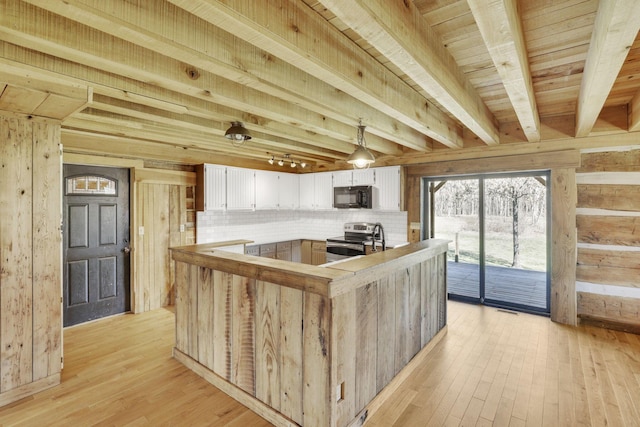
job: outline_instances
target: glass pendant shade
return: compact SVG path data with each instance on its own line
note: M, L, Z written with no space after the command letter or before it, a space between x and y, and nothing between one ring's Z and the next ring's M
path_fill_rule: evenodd
M358 146L355 150L347 159L347 163L352 164L356 168L368 168L371 164L375 162L375 158L373 154L366 148L366 144L364 138L364 132L365 126L359 124L358 129L358 137L357 135Z

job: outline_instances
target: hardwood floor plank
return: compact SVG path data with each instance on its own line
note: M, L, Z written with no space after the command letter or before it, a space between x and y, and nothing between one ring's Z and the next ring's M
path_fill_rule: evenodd
M554 323L545 317L501 312L493 308L448 302L449 331L418 368L366 423L366 427L397 427L435 425L458 426L513 426L636 425L640 415L640 336L586 326L570 327ZM205 381L171 357L175 329L174 314L165 308L142 314L117 316L64 330L65 362L61 385L0 408L0 426L65 426L74 425L111 426L206 425L239 427L250 426L266 427L270 424Z

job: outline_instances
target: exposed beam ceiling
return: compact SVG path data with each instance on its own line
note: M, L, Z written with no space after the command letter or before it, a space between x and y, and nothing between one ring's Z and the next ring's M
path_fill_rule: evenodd
M266 162L271 154L289 154L311 165L307 170L347 169L346 158L355 148L358 121L366 125L366 142L376 157L376 165L425 163L440 159L483 157L484 150L507 153L548 149L543 145L589 133L575 144L593 144L592 138L616 134L607 144L630 140L621 134L640 130L640 38L638 34L640 2L627 0L405 0L267 0L0 0L0 110L62 120L62 142L67 152L142 159L155 164L213 162L277 170ZM237 149L223 135L231 121L242 121L254 138Z
M634 0L600 0L581 85L576 115L576 137L582 137L590 133L622 67L629 51L640 29L640 1Z
M467 0L493 62L497 70L527 139L531 142L536 142L540 140L540 122L527 55L523 32L516 0ZM495 26L497 21L500 26Z
M460 71L455 61L445 49L438 36L428 25L411 2L404 2L380 0L319 0L329 9L358 34L364 38L394 64L487 144L497 144L499 140L497 124L493 116L467 79Z

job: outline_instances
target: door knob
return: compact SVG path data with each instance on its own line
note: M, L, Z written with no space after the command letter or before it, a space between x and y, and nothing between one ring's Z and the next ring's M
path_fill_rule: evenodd
M122 252L128 255L131 251L130 247L128 246L127 246L122 249Z

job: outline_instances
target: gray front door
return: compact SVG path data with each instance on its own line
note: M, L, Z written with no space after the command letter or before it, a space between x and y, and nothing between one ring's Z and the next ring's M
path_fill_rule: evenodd
M129 170L122 169L75 165L64 165L64 216L63 220L64 236L64 327L111 315L130 311L129 265Z

